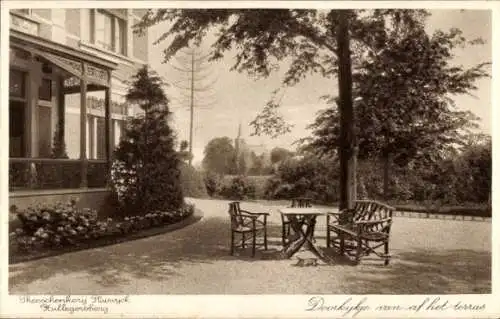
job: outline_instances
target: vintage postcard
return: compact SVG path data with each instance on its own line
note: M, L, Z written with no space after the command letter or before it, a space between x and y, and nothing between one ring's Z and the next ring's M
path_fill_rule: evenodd
M7 318L149 318L240 318L496 318L500 316L498 216L493 217L497 204L494 149L499 98L499 65L500 4L493 1L99 1L6 1L1 3L1 181L2 211L0 315Z

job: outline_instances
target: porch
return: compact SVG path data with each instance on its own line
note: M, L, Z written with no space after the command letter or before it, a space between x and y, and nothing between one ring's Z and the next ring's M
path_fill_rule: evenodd
M117 64L74 48L10 29L10 66L9 107L10 126L9 141L9 184L10 198L25 197L29 194L34 195L38 190L41 194L59 193L63 190L75 193L84 192L89 189L105 189L107 185L112 153L116 138L113 133L112 113L126 114L126 107L111 102L111 75ZM68 157L65 147L68 143L71 148L79 150ZM77 123L67 122L69 111ZM102 94L104 99L96 99L94 93Z

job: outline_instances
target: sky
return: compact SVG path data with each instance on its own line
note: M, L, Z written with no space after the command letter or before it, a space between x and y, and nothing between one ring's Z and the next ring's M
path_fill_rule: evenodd
M318 111L328 106L319 98L326 94L335 94L337 90L337 79L324 79L319 75L311 75L294 87L286 89L280 111L286 121L293 125L292 132L275 139L265 136L251 136L253 129L249 124L263 108L274 90L280 86L285 67L265 79L258 80L248 77L246 74L228 70L234 63L233 56L229 55L209 67L217 80L209 93L199 93L200 100L209 100L210 107L195 109L194 116L193 163L198 163L202 160L204 147L212 138L225 136L236 138L239 122L242 126L242 137L250 145L265 145L269 150L276 146L294 149L293 142L310 134L306 127L313 122ZM438 29L445 30L455 27L462 30L466 38L471 39L480 37L486 41L485 45L462 48L455 51L454 64L470 66L491 60L492 45L491 24L491 12L487 10L456 10L443 9L432 10L427 25L428 31L432 32ZM478 90L469 95L454 97L458 109L473 111L480 119L480 131L491 135L491 79L484 79L477 82ZM167 80L178 76L170 66L163 63L163 50L169 42L162 42L157 45L151 45L149 51L149 62L152 68ZM173 124L178 133L178 140L189 140L189 122L190 116L189 107L175 101L172 105L173 117ZM157 40L169 25L159 24L149 29L150 42ZM174 97L178 92L174 86L166 90ZM205 44L210 44L210 39Z

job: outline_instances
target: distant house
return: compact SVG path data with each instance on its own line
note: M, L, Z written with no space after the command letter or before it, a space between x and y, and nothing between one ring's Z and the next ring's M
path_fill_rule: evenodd
M134 109L124 104L124 97L127 86L125 82L143 65L147 63L148 51L148 36L133 35L132 25L141 18L146 10L132 9L12 9L10 13L9 78L9 194L11 205L24 206L37 202L61 199L75 195L91 204L98 205L106 193L107 174L113 148L118 144L126 115L134 115Z
M254 160L253 156L261 157L262 162L261 165L267 167L271 165L270 158L270 154L265 144L248 144L242 136L241 122L238 127L238 131L237 136L234 140L235 150L237 154L237 158L241 160L241 157L243 157L246 167L245 166L246 171L244 173L241 167L238 166L242 163L239 161L237 161L238 169L239 173L247 174L254 165Z

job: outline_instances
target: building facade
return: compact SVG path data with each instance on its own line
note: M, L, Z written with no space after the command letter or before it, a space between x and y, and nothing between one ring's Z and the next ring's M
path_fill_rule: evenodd
M128 82L140 67L148 62L148 36L133 33L132 27L147 11L143 9L83 9L14 9L10 10L9 95L9 185L12 197L27 192L42 191L75 189L80 193L90 188L105 188L112 150L118 144L126 117L134 114L135 110L124 102Z

